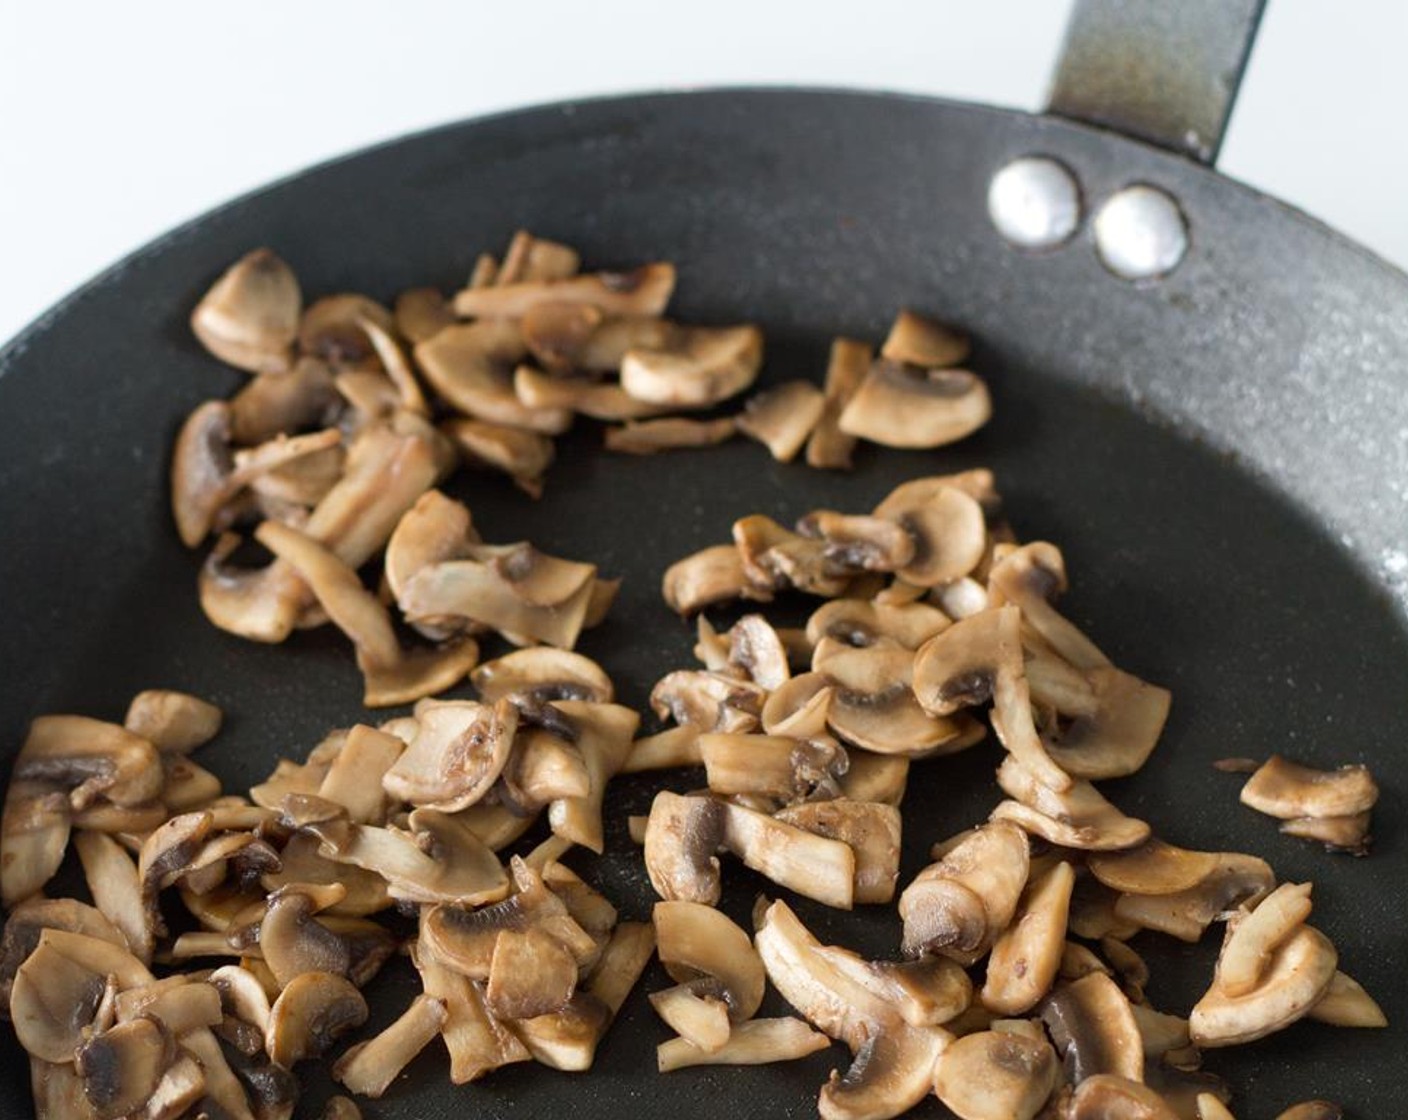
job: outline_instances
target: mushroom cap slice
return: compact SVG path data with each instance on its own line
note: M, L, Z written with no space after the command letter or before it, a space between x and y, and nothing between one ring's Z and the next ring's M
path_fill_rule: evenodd
M747 934L728 917L712 907L689 901L663 901L655 903L653 913L658 955L666 969L677 982L686 983L701 976L711 977L720 982L731 1020L738 1022L751 1018L761 1005L766 977L763 965Z
M502 1066L531 1059L531 1055L510 1029L490 1015L485 1005L482 986L432 959L417 946L412 952L412 958L421 976L425 994L445 1001L447 1018L440 1032L451 1058L450 1073L452 1083L458 1085L470 1082Z
M713 405L744 390L755 380L762 361L763 333L754 325L708 328L703 327L683 328L673 349L632 349L623 356L620 369L621 386L631 398L649 403L693 408Z
M839 791L836 781L837 772L845 768L846 754L835 741L799 740L790 737L732 733L703 733L697 741L709 789L720 796L766 798L788 803L813 796L835 796Z
M1307 1014L1327 992L1336 972L1337 954L1331 941L1312 927L1302 926L1275 950L1255 988L1239 996L1228 995L1215 977L1212 987L1194 1007L1189 1017L1191 1038L1196 1045L1207 1047L1236 1045L1272 1034Z
M687 797L661 790L652 803L644 841L644 860L652 887L664 900L681 900L713 905L717 902L721 891L720 864L716 854L723 841L725 807L723 803L707 797Z
M1067 1079L1077 1085L1097 1075L1113 1074L1139 1082L1144 1077L1144 1052L1143 1041L1128 1000L1108 975L1097 971L1059 988L1046 998L1041 1008L1041 1016L1064 1063Z
M817 608L808 619L806 630L807 640L814 646L827 636L859 649L891 641L906 649L917 650L935 636L949 627L950 621L943 612L927 604L915 602L902 605L888 605L870 601L847 598L830 601Z
M95 962L75 958L46 944L41 933L40 943L18 968L12 984L8 1011L19 1043L34 1057L50 1062L72 1062L75 1051L94 1022L107 988L106 978Z
M364 1023L368 1016L367 1004L360 991L342 976L324 972L306 972L294 977L284 988L271 1007L265 1033L265 1048L271 1059L289 1070L299 1061L323 1055L340 1036Z
M553 440L542 434L503 424L467 418L454 418L444 422L440 428L453 442L467 465L497 470L512 477L530 496L539 497L542 491L541 479L553 462L555 455Z
M1079 715L1045 744L1047 753L1057 765L1076 778L1099 780L1128 776L1140 769L1154 749L1167 717L1172 695L1167 690L1111 667L1098 667L1087 671L1095 711Z
M843 1076L834 1070L819 1094L818 1109L822 1120L884 1120L901 1115L924 1099L933 1089L935 1068L952 1037L940 1028L916 1028L903 1024L867 1039L856 1052L855 1059Z
M984 611L959 621L937 633L920 647L914 661L913 674L915 696L925 711L938 716L949 715L963 707L982 704L991 699L999 672L1020 674L1022 670L1021 619L1017 608L1008 606Z
M901 817L898 809L888 804L855 800L847 797L824 801L811 801L785 808L774 814L776 819L817 835L845 842L855 855L854 901L858 904L888 903L893 898L898 878L901 836Z
M1000 511L1001 500L996 488L995 477L989 468L977 468L949 474L928 476L911 479L898 485L873 510L874 516L895 518L907 510L925 505L944 488L957 489L978 501L987 515L994 516Z
M765 734L787 736L797 739L809 739L826 735L826 721L832 694L824 676L816 672L807 672L790 678L769 691L760 713L762 726Z
M544 369L557 373L568 373L576 368L578 356L604 319L602 311L589 303L542 302L529 308L521 319L520 328L525 345Z
M903 308L897 315L881 348L881 356L888 360L922 367L927 369L950 368L967 360L971 349L969 337L963 332Z
M529 1018L547 1014L560 1008L570 1000L575 989L578 976L577 962L572 953L559 941L542 930L531 927L524 930L505 929L498 933L493 948L484 1002L489 1013L502 1020Z
M11 990L17 971L38 945L43 931L50 928L62 929L107 941L116 946L125 946L124 935L96 908L70 898L50 899L35 896L14 907L5 923L3 936L0 940L0 1012L8 1013Z
M432 287L417 287L400 292L394 302L393 314L396 331L412 345L426 340L442 329L455 323L456 319L441 291Z
M1092 853L1087 860L1087 866L1096 879L1111 889L1127 893L1150 895L1167 895L1194 888L1217 869L1219 857L1215 854L1178 848L1153 836L1139 846L1121 851Z
M185 754L214 738L221 726L222 714L218 707L187 693L165 689L152 689L138 693L130 703L124 722L126 729L152 743L160 752Z
M548 435L558 435L572 425L572 412L559 408L535 408L524 404L515 391L512 371L526 351L517 325L506 320L491 319L446 327L414 347L414 360L435 392L460 412L482 420L526 429Z
M920 706L911 687L914 656L909 650L873 647L861 649L844 649L827 658L819 669L833 690L827 721L832 732L845 741L877 753L919 756L955 747L965 739L966 726L957 720L929 715Z
M984 425L991 416L992 404L985 382L973 374L959 369L925 370L882 359L873 363L871 369L839 416L840 431L890 447L903 448L934 448L960 440Z
M1059 1083L1061 1071L1054 1052L1044 1037L1038 1040L1006 1032L980 1031L953 1041L940 1057L935 1069L934 1090L939 1099L962 1120L1032 1120Z
M796 525L797 532L808 538L820 539L824 542L823 563L835 573L892 572L901 569L911 562L915 554L915 540L905 529L887 520L863 515L848 515L829 510L816 510L799 519Z
M658 718L673 718L677 723L697 726L701 730L743 734L756 728L767 692L756 683L725 674L693 670L677 670L666 675L651 689L650 704Z
M1198 941L1212 920L1242 904L1254 902L1275 887L1275 877L1269 865L1259 858L1239 853L1221 853L1216 858L1216 866L1194 886L1171 894L1120 894L1114 903L1113 916L1118 920L1159 931L1189 942Z
M1037 541L1015 548L994 563L988 577L990 597L1017 605L1022 611L1024 623L1037 633L1062 658L1078 669L1085 670L1110 666L1110 660L1075 625L1058 613L1050 601L1067 586L1064 558L1056 546L1047 542Z
M1097 1074L1077 1084L1073 1094L1066 1105L1065 1115L1071 1120L1178 1120L1179 1115L1159 1094L1136 1079L1110 1074Z
M738 548L733 543L706 548L672 564L667 570L662 581L662 594L667 604L680 615L691 615L708 606L738 598L752 598L767 601L772 597L770 592L756 588L746 575Z
M1098 851L1132 848L1146 841L1151 833L1147 823L1124 815L1087 781L1075 781L1062 793L1041 784L1015 756L1009 755L998 769L998 784L1015 800L1002 802L993 811L992 818L1012 821L1024 829L1060 846Z
M135 956L144 963L150 963L153 948L154 932L149 922L136 866L128 854L116 840L106 834L84 831L75 836L75 846L84 870L85 879L96 904L121 932L122 937Z
M850 909L855 902L856 854L849 844L800 829L774 817L734 804L724 803L723 808L723 845L749 867L778 884L804 896L840 909Z
M83 1082L84 1094L99 1120L112 1120L134 1114L153 1098L164 1075L175 1058L174 1040L164 1026L154 1019L139 1018L115 1025L85 1040L73 1054L75 1068Z
M725 1042L713 1051L706 1050L682 1038L672 1039L657 1046L657 1060L659 1072L664 1073L697 1065L756 1065L798 1059L828 1047L832 1042L826 1035L814 1030L798 1019L790 1017L755 1019L733 1025Z
M70 802L75 810L83 809L101 795L119 807L134 807L153 800L160 794L164 776L158 753L151 743L115 724L75 715L46 715L34 719L17 758L11 780L51 782L68 790Z
M192 311L190 323L193 332L209 352L225 363L253 373L281 373L289 369L291 346L298 332L302 295L295 275L288 265L271 250L264 248L251 251L228 268Z
M667 262L653 262L625 272L603 272L546 279L525 280L492 287L470 287L457 292L453 301L454 312L461 317L480 319L519 319L543 303L590 305L611 316L658 316L663 313L673 291L676 276L674 266Z
M319 358L337 369L379 370L381 366L376 349L362 324L370 322L388 333L395 328L391 312L381 304L364 295L353 293L341 293L321 297L304 311L298 331L299 353Z
M229 400L231 436L234 443L241 446L257 445L283 434L311 428L322 428L334 423L343 409L343 403L335 389L332 373L324 363L311 357L300 358L289 372L261 374L251 379Z
M891 498L889 517L910 536L914 544L913 558L898 570L899 577L915 587L929 588L944 586L966 577L978 567L987 552L988 534L983 508L973 496L956 487L943 487L922 503L904 509Z
M632 740L639 726L640 716L635 710L616 704L603 704L574 700L561 700L548 705L578 729L576 745L588 772L590 787L585 794L554 799L548 806L548 821L553 833L600 854L605 844L602 804L607 784L621 769L632 749Z
M559 700L581 700L607 704L615 698L611 681L597 663L579 653L544 647L533 647L516 651L480 665L471 674L471 680L485 702L491 704L505 697L545 702Z
M662 1021L695 1048L707 1052L716 1052L726 1044L730 1036L731 1028L727 1004L721 995L722 989L717 981L705 978L679 984L670 988L650 993L649 1002Z
M384 568L387 584L398 601L409 580L423 568L446 559L460 559L469 555L470 547L480 542L469 509L462 503L449 498L439 490L426 490L399 519L387 542Z
M1015 914L1013 922L994 943L988 963L986 980L980 996L985 1007L999 1014L1020 1015L1034 1007L1050 988L1057 975L1064 949L1069 905L1075 877L1071 864L1062 861L1029 884Z
M51 783L21 780L12 776L6 791L2 818L0 818L0 901L7 908L38 894L61 866L69 841L72 814L69 799Z
M226 401L211 400L197 407L183 424L174 446L171 469L171 509L181 542L193 549L209 534L221 509L234 495L237 488L230 482L234 466L230 446L231 409Z
M729 642L728 662L743 669L756 684L770 691L781 687L791 676L786 648L774 627L761 614L750 614L742 617L728 632Z
M1367 767L1360 765L1345 766L1331 771L1322 771L1290 761L1274 754L1248 780L1239 795L1242 803L1262 813L1285 820L1309 817L1340 817L1353 815L1371 809L1378 799L1378 788Z
M452 812L474 804L485 795L502 772L508 758L518 721L518 709L504 700L492 706L468 701L457 701L425 707L418 714L418 731L413 741L381 779L386 792L395 799Z
M877 754L857 748L848 751L848 770L840 779L843 797L862 802L876 802L898 807L904 797L911 760L903 756Z
M820 420L825 406L825 399L821 391L809 381L793 380L767 389L749 398L736 421L737 430L763 444L776 461L789 462L796 457Z

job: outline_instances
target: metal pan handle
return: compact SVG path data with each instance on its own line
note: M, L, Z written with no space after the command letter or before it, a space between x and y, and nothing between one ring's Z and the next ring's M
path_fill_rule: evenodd
M1264 8L1265 0L1076 0L1049 92L1048 112L1108 128L1211 165L1215 162Z

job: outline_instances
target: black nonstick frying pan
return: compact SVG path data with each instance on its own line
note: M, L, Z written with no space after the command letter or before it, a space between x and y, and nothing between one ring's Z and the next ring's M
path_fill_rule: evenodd
M179 546L166 506L167 451L178 423L200 400L228 394L242 378L206 356L185 326L192 304L228 262L267 243L293 264L309 294L358 289L386 299L414 283L458 287L478 251L499 248L517 226L575 244L595 266L673 259L683 277L673 313L692 321L758 320L768 332L767 380L820 376L831 334L878 338L902 304L968 327L995 398L995 420L963 445L931 453L868 450L850 475L775 463L748 441L646 461L605 456L592 424L564 439L543 500L533 504L497 478L460 475L452 486L493 540L528 539L626 578L617 609L580 647L606 664L626 702L639 705L664 669L688 662L692 632L659 601L658 578L669 560L726 537L732 519L759 510L788 521L815 507L864 510L902 478L984 464L995 469L1019 534L1062 544L1073 576L1066 609L1123 666L1174 691L1169 729L1147 769L1106 792L1180 845L1262 853L1285 879L1315 881L1315 919L1393 1022L1381 1033L1305 1025L1206 1061L1236 1088L1239 1117L1270 1117L1294 1100L1326 1095L1364 1119L1408 1115L1408 923L1404 793L1408 783L1408 278L1322 225L1211 170L1259 5L1081 2L1056 82L1055 113L1033 115L920 98L832 91L722 90L560 104L437 129L323 166L223 207L140 250L58 306L0 352L0 740L13 752L33 715L66 710L118 719L135 690L167 685L210 697L228 712L227 731L201 758L237 790L265 775L277 754L300 756L326 729L361 719L359 678L342 638L316 630L275 648L238 641L205 623L194 592L197 559ZM381 1117L520 1116L809 1116L826 1071L847 1061L841 1047L785 1066L655 1074L653 1047L666 1036L643 996L666 981L652 968L584 1076L514 1065L469 1088L451 1088L440 1055L429 1050L368 1114ZM1237 804L1238 779L1212 770L1213 759L1275 751L1318 765L1369 761L1384 788L1368 859L1328 855ZM995 802L995 746L918 767L905 804L904 882L923 864L929 843L983 817ZM607 856L570 861L602 883L627 916L646 916L652 895L623 823L661 784L698 785L697 774L613 784ZM1004 226L1035 236L1061 230L1060 167L1079 191L1080 216L1069 240L1039 252L1014 247L997 229L986 204L995 174L1029 155L1058 160L1028 180ZM1144 935L1155 1005L1185 1014L1210 974L1214 936L1196 950ZM898 921L891 906L845 914L802 903L798 910L821 936L878 956L898 949ZM0 1049L0 1115L29 1115L27 1061L7 1033ZM399 965L373 983L374 1027L398 1012L413 985ZM743 919L763 882L729 866L725 907ZM309 1072L304 1107L315 1116L329 1083ZM1130 281L1101 262L1108 259L1166 275ZM1154 187L1175 209L1123 191L1134 183Z

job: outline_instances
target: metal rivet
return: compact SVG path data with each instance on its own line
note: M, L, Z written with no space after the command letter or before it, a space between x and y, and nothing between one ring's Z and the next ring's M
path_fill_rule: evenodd
M1187 223L1178 204L1168 193L1147 185L1137 184L1120 189L1106 201L1097 214L1093 224L1096 248L1102 262L1113 274L1128 280L1149 280L1166 275L1178 265L1186 253L1189 243Z
M1074 175L1064 165L1049 157L1029 156L1016 159L998 171L990 183L987 200L990 218L998 231L1008 242L1025 249L1047 249L1062 244L1075 233L1081 218L1080 190Z

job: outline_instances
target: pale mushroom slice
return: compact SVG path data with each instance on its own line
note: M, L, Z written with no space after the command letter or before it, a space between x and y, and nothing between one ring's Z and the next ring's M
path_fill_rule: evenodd
M395 329L391 311L376 301L359 293L340 293L322 297L311 304L304 310L298 331L298 346L300 354L318 358L337 370L357 370L380 371L381 363L372 340L363 326L369 322L389 333Z
M469 509L462 503L449 498L442 491L431 489L420 495L414 503L399 519L386 544L384 569L387 586L398 601L411 577L429 565L446 559L462 559L470 555L472 546L480 543Z
M885 518L893 521L909 535L914 543L913 558L898 571L899 578L915 588L940 588L968 577L980 564L987 553L989 538L984 511L977 499L959 487L946 485L931 494L919 489L909 492L915 500L907 502L892 495L884 502Z
M580 257L576 250L567 245L534 236L526 230L520 229L515 232L493 279L493 286L500 287L525 282L560 280L576 275L580 267Z
M1108 1120L1113 1117L1119 1120L1179 1120L1179 1114L1154 1090L1144 1085L1137 1079L1110 1074L1097 1074L1077 1084L1065 1107L1064 1116L1072 1120Z
M788 463L797 456L820 420L825 406L824 394L811 381L793 380L767 389L748 399L736 422L739 431L764 445L775 460Z
M818 950L823 948L783 902L775 902L764 912L754 941L771 981L786 1000L816 1027L848 1044L856 1058L844 1078L834 1072L820 1093L819 1108L824 1120L868 1116L883 1120L911 1108L932 1090L935 1062L953 1037L940 1027L910 1026L893 1006L841 972Z
M193 333L213 356L228 364L253 373L282 373L290 369L292 345L298 333L303 298L294 271L270 249L260 248L245 255L227 269L192 311L190 322Z
M1190 1012L1190 1033L1194 1044L1205 1047L1236 1045L1272 1034L1307 1014L1327 992L1336 972L1337 954L1331 941L1314 928L1302 925L1275 949L1255 987L1237 997L1226 992L1215 975L1212 985Z
M833 692L826 719L831 732L844 741L877 753L921 757L936 753L950 753L975 743L969 725L961 719L933 716L921 709L911 685L915 658L909 650L874 647L857 649L844 649L827 658L819 669Z
M1126 816L1085 780L1073 781L1066 791L1059 792L1044 785L1013 755L1009 755L997 770L998 783L1012 800L1002 802L993 810L992 819L1011 821L1027 831L1060 846L1091 851L1105 851L1132 848L1149 839L1152 830L1146 822Z
M1107 974L1095 972L1058 988L1045 999L1040 1008L1040 1014L1063 1061L1067 1079L1074 1085L1103 1074L1112 1074L1141 1082L1144 1075L1144 1044L1129 1001Z
M1267 863L1259 858L1239 853L1223 853L1216 856L1216 866L1194 886L1172 893L1148 894L1124 893L1115 898L1112 918L1143 928L1153 929L1188 942L1198 942L1210 923L1243 904L1251 906L1275 887L1275 876Z
M168 689L152 689L138 693L130 703L124 721L126 729L152 743L162 753L186 754L214 738L221 727L222 713L218 707L190 694Z
M605 318L601 310L589 304L544 302L531 307L520 320L520 330L526 346L543 369L555 374L569 374L578 367L578 357Z
M986 383L970 372L957 369L922 369L882 358L872 364L870 370L841 413L838 423L841 432L894 448L935 448L960 440L983 426L991 418L992 406Z
M1378 787L1366 766L1350 765L1330 771L1319 770L1296 763L1274 754L1248 780L1239 795L1242 803L1264 814L1284 820L1346 817L1372 809L1378 798Z
M655 684L650 696L651 708L659 719L672 718L677 724L694 726L703 731L730 733L745 733L757 727L767 692L754 682L723 674L694 670L678 670L668 674Z
M1023 671L1019 609L1009 606L981 612L940 630L918 648L913 667L914 693L924 711L938 716L949 715L965 707L981 705L992 699L999 673L1020 676Z
M954 1041L937 1060L934 1082L935 1095L961 1120L1033 1120L1060 1083L1060 1067L1051 1045L1045 1040L995 1030L975 1032Z
M841 431L838 421L842 412L866 375L873 359L873 349L867 344L839 336L832 341L825 378L823 408L807 441L806 461L809 466L822 469L850 469L856 438Z
M12 775L6 791L2 817L0 821L0 900L7 909L38 894L61 866L69 841L72 813L68 797L52 783L17 779Z
M727 633L728 645L726 664L743 670L756 684L770 692L781 687L791 676L787 651L777 630L761 614L749 614L742 617ZM701 617L701 626L706 623Z
M1011 923L1028 876L1030 858L1027 837L1020 829L1008 823L995 821L971 831L939 861L923 869L902 893L898 909L904 925L902 949L908 957L935 952L968 966L980 958Z
M620 705L565 699L553 702L552 706L577 730L576 747L585 763L590 783L589 791L584 794L555 799L548 805L548 824L556 835L599 854L603 853L605 844L602 805L607 784L621 769L631 751L633 737L639 725L639 713Z
M844 842L852 849L855 857L854 903L859 904L889 903L893 898L898 880L901 836L901 816L897 808L888 804L855 800L846 797L830 800L812 801L783 808L773 815L776 819L815 834Z
M1285 821L1280 825L1280 831L1284 834L1320 842L1329 851L1345 852L1357 856L1367 855L1373 839L1369 831L1371 823L1371 811L1365 811L1347 816L1323 817L1303 817Z
M288 372L261 374L250 379L228 402L230 410L230 437L235 444L245 447L260 444L277 436L307 429L330 427L338 420L343 405L334 387L333 375L326 365L314 357L300 358Z
M722 845L749 867L781 886L838 909L851 909L855 901L856 853L849 844L807 831L761 812L726 803L723 807Z
M909 650L918 650L927 642L950 626L950 619L941 611L926 604L917 602L900 605L888 605L870 601L847 598L830 601L817 608L807 620L806 637L814 648L823 638L829 637L854 647L862 648L891 642Z
M966 333L903 308L897 315L881 348L881 358L929 369L953 368L968 359L971 347Z
M387 814L387 798L382 786L384 776L399 759L407 745L397 737L359 723L349 731L345 743L331 764L316 792L316 796L343 806L353 824L384 824Z
M931 955L907 961L867 960L851 950L836 946L818 946L815 951L832 968L849 982L857 985L896 1010L907 1024L917 1027L946 1026L971 1007L972 983L960 965L945 957Z
M418 714L418 734L383 776L382 783L386 793L397 800L450 812L468 807L483 798L498 778L507 762L518 720L518 708L504 699L491 706L470 701L455 701L423 707Z
M657 349L637 348L625 352L620 367L620 384L625 393L638 401L689 409L714 405L748 388L756 379L763 357L763 335L755 325L682 328L670 347Z
M450 1056L450 1075L452 1083L457 1085L469 1083L502 1066L529 1060L531 1056L515 1034L491 1015L485 1006L483 986L433 960L416 945L412 950L412 958L421 976L425 994L445 1002L446 1016L440 1033Z
M45 715L33 720L15 762L11 777L12 783L47 782L67 792L68 800L74 810L82 810L102 797L121 808L140 806L158 797L165 777L159 756L152 743L116 724L76 715Z
M1155 837L1151 837L1141 845L1121 851L1091 853L1085 864L1095 878L1111 889L1125 893L1148 895L1167 895L1193 889L1218 868L1217 854L1179 848Z
M542 930L530 927L523 930L502 929L495 938L485 993L485 1005L490 1014L501 1020L531 1018L558 1010L571 999L578 979L578 966L574 955L558 940Z
M403 1014L374 1038L357 1044L345 1051L332 1068L332 1076L352 1092L378 1099L407 1065L439 1034L446 1020L446 1004L442 1001L422 994L417 996Z
M675 267L667 262L655 262L624 272L606 271L558 278L525 280L500 286L470 287L457 292L452 302L455 313L463 318L508 320L521 318L541 303L587 304L610 316L658 316L663 313L675 286Z
M761 726L766 734L786 736L798 739L812 739L826 734L826 720L833 694L823 675L807 671L780 683L769 691L760 713Z
M644 838L644 862L653 889L662 899L690 901L712 906L717 903L721 892L720 864L717 855L723 840L725 806L722 802L706 797L687 797L661 790L653 800Z
M1056 978L1064 951L1069 906L1075 875L1070 863L1061 861L1028 885L1010 924L993 945L981 994L983 1005L996 1013L1012 1016L1023 1014L1033 1008L1050 989Z
M446 327L453 325L457 321L440 289L429 287L418 287L402 291L394 301L393 310L394 323L397 333L413 345L423 342Z
M756 1013L762 1001L766 979L764 967L747 934L728 917L712 907L689 901L663 901L655 903L652 914L659 958L673 979L682 985L706 977L717 982L729 1019L736 1023L749 1019Z
M956 489L977 501L989 518L995 518L1001 510L1001 500L992 470L985 468L977 468L949 474L924 476L908 480L895 487L874 509L874 516L895 518L905 511L926 505L945 488Z
M1337 971L1325 993L1308 1013L1307 1017L1333 1026L1367 1028L1381 1028L1387 1026L1388 1020L1380 1007L1359 983L1344 973Z
M994 564L988 576L989 594L1020 607L1024 624L1030 627L1064 659L1077 669L1086 670L1110 667L1109 659L1076 627L1051 606L1051 600L1067 586L1064 560L1058 547L1046 542L1034 542L1014 549Z
M604 434L604 448L609 451L640 456L647 456L670 450L716 446L732 438L742 427L732 416L703 420L680 417L662 417L628 422L618 427L608 427Z
M715 1053L728 1043L732 1031L727 1004L722 997L722 986L712 979L696 979L648 994L649 1002L662 1021L687 1043L699 1051Z
M492 704L504 698L541 703L560 700L570 700L609 703L614 699L614 688L608 676L595 661L579 653L545 647L534 647L516 651L478 665L469 676L484 703Z
M520 428L469 418L454 418L444 422L440 429L453 441L466 465L495 470L507 475L530 497L542 497L543 478L555 458L554 443L547 436Z
M695 724L683 724L634 740L630 754L622 768L621 773L634 773L653 770L702 765L703 761L698 742L703 731Z
M1284 883L1258 902L1252 910L1242 912L1229 921L1227 933L1218 961L1216 983L1226 996L1241 997L1256 988L1276 949L1302 926L1311 913L1311 884Z
M666 571L662 581L662 596L673 611L684 616L692 615L706 607L739 598L755 599L766 602L773 597L767 587L758 587L747 576L738 548L733 543L706 548L672 564Z
M1078 779L1099 780L1128 776L1139 770L1153 751L1166 721L1171 699L1169 691L1111 667L1097 667L1086 671L1094 711L1076 716L1049 736L1045 744L1047 754L1065 771Z
M265 1029L265 1051L275 1063L290 1070L297 1062L324 1055L340 1036L362 1025L369 1015L366 1001L359 990L344 977L330 973L313 971L297 975L285 986L271 1006Z
M70 898L51 899L40 897L33 897L13 907L5 923L3 937L0 941L0 1012L8 1014L11 988L17 971L38 945L44 929L61 929L106 941L121 948L126 946L124 935L96 908Z
M799 740L787 736L729 733L703 733L698 738L699 756L705 768L708 787L715 794L726 797L751 797L773 799L785 805L817 797L836 797L839 793L838 774L846 769L846 752L833 740Z
M136 864L119 843L107 834L85 831L75 836L74 845L82 865L86 882L97 907L121 933L132 953L146 965L151 962L155 936L144 901Z
M446 327L415 346L413 353L417 365L437 395L461 412L484 421L517 427L547 435L562 434L572 423L572 412L561 408L535 408L523 403L515 391L513 370L526 351L516 324L503 320L486 320Z
M798 1059L827 1048L832 1042L825 1034L814 1030L801 1020L790 1017L757 1019L733 1025L726 1040L717 1049L707 1050L681 1037L664 1042L657 1047L657 1066L660 1073L701 1065L757 1065Z

